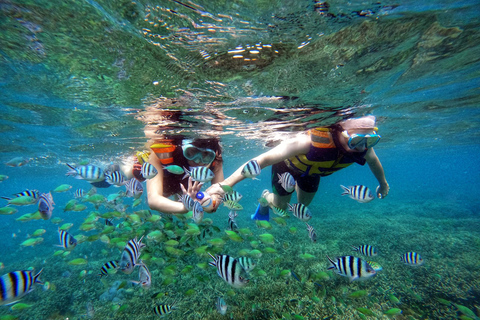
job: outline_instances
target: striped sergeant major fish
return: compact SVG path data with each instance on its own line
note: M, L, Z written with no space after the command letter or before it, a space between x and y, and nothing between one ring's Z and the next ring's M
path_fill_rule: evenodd
M33 285L36 283L43 285L43 284L39 279L40 274L42 273L43 269L41 269L37 274L33 275L33 271L16 271L8 273L0 277L0 305L9 305L17 302L24 296L33 290Z
M151 179L155 177L158 173L157 169L151 164L147 162L144 162L141 169L141 175L146 179Z
M150 288L151 284L151 275L149 270L145 264L141 264L139 268L139 281L131 281L132 283L140 285L145 289L147 290Z
M67 163L67 165L71 170L67 172L66 176L72 176L76 178L77 179L81 179L85 180L89 182L97 182L102 181L106 178L102 169L96 166L92 165L88 165L77 167L75 167Z
M230 193L226 193L223 198L223 201L228 201L237 202L241 200L243 196L239 193L237 191L233 191Z
M192 167L190 171L184 167L185 173L184 177L181 179L185 179L185 178L190 176L191 177L193 181L203 182L203 183L211 181L214 177L215 176L213 172L208 168L199 166L200 167Z
M101 279L104 276L108 276L112 271L110 270L116 270L118 266L119 261L117 260L113 260L104 264L101 269L99 275Z
M235 220L235 218L239 215L235 212L237 211L230 211L228 217L228 226L229 230L233 231L239 228Z
M60 245L56 245L56 246L61 247L66 250L69 251L73 250L76 246L77 244L77 240L66 231L62 230L61 231L59 227L58 231L59 235L59 239Z
M195 201L187 194L185 194L180 197L180 200L186 209L188 211L192 211L195 204Z
M1 198L7 200L11 200L15 198L27 196L28 197L30 197L38 201L39 197L39 191L35 189L34 190L30 190L28 189L24 191L19 193L13 194L12 197L0 197Z
M288 172L286 172L282 174L281 175L277 173L280 185L289 193L293 192L295 188L296 182L292 175Z
M74 197L77 198L83 198L85 195L85 191L82 189L77 189L74 194Z
M111 172L107 172L105 175L105 178L106 182L113 186L118 187L125 185L125 184L127 181L124 176L120 171L115 171Z
M317 240L317 235L315 230L312 226L305 222L309 236L310 240L315 243Z
M352 247L353 250L358 252L366 256L377 256L378 252L376 248L372 246L368 245L361 245L357 247L353 246Z
M48 220L51 216L54 208L53 205L55 204L53 200L53 198L50 192L48 194L44 193L41 194L39 198L38 205L38 212L39 210L41 216L44 220Z
M204 210L202 206L199 201L194 201L194 205L192 210L193 214L192 218L196 224L198 224L202 222L204 215Z
M177 308L175 306L175 301L173 304L169 305L164 304L155 306L154 309L154 313L159 316L163 316L170 313Z
M374 197L372 193L368 187L362 185L358 185L346 187L342 185L340 185L344 192L343 191L342 195L349 195L350 198L357 201L361 203L366 203L371 201L375 198Z
M143 190L143 186L141 182L135 178L131 178L133 179L128 180L125 185L126 189L126 196L129 197L133 197L136 199L137 199L142 195L144 188Z
M222 315L225 315L227 311L228 306L227 305L223 298L219 297L218 296L216 303L216 307L217 311Z
M420 254L419 254L415 252L407 252L401 256L401 261L408 265L413 266L418 266L423 265L424 261Z
M256 263L250 258L243 256L237 259L240 264L242 267L247 273L252 271L256 266Z
M257 179L256 178L259 174L260 176L261 170L260 166L257 161L258 160L250 160L250 161L246 163L241 172L241 174L247 178Z
M238 260L228 255L219 255L213 256L212 254L208 253L213 260L213 261L208 264L217 268L217 274L226 282L230 285L235 288L241 288L247 285L250 280L246 278L247 276L246 272L241 265Z
M330 262L331 266L327 270L335 269L339 275L347 277L352 281L357 280L365 280L372 277L376 275L376 271L365 261L359 258L352 256L344 256L338 257L334 262L328 255L327 257Z
M310 220L312 217L312 215L308 207L303 204L299 203L292 204L288 203L288 210L293 213L294 216L301 220L305 222Z
M135 266L142 265L137 263L141 253L141 249L146 245L142 243L143 235L138 241L136 237L128 242L124 249L122 253L121 259L119 264L120 270L126 274L131 274L133 271Z

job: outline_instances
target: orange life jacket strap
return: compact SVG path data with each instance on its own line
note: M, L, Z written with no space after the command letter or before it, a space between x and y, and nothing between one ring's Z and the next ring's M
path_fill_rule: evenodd
M312 145L316 148L336 148L329 128L323 127L319 127L310 130L309 133L311 137Z
M159 159L162 164L167 165L173 163L174 159L173 158L173 153L177 147L173 144L173 140L162 140L162 142L160 143L156 143L150 146L150 147Z

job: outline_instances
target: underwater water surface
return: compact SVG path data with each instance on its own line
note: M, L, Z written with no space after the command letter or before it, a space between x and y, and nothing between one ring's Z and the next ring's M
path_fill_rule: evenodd
M0 207L17 209L17 213L0 215L1 275L20 270L42 270L40 283L17 304L0 306L0 319L154 319L157 305L175 306L165 319L474 319L480 318L480 173L480 91L480 4L476 1L381 1L172 1L84 1L1 1L0 6L0 196L8 197L28 189L53 194L55 204L51 220L32 219L38 205L12 206L1 198ZM270 220L271 225L259 225L250 218L264 189L270 189L270 168L263 170L258 180L244 180L234 188L243 195L238 220L240 238L226 234L229 209L223 205L196 229L189 220L149 210L145 191L138 201L117 194L126 188L96 189L104 198L120 197L115 207L105 199L96 203L74 198L77 189L91 190L88 182L67 176L68 164L90 163L102 167L127 161L161 135L218 136L222 142L225 176L278 142L310 128L332 124L342 118L375 114L382 139L375 149L383 165L391 189L387 198L362 204L342 195L341 185L365 185L374 191L378 184L366 166L353 165L323 179L310 207L313 217L309 222L317 231L317 243L310 242L305 224L296 218ZM351 282L329 270L327 256L357 255L351 247L366 244L376 247L380 254L368 258L384 268L372 279ZM118 272L99 278L103 264L119 259L128 240L146 234L141 258L151 271L152 285L148 291L129 282L138 280L138 269L129 275ZM207 252L250 257L256 262L247 287L234 289L218 276ZM70 252L57 247L59 226L76 238L79 244ZM406 252L418 252L426 262L420 266L409 266L400 261ZM104 221L114 212L120 212L114 218L115 232L106 231ZM219 296L228 304L225 316L215 307ZM64 183L72 187L62 193L52 191ZM263 234L272 234L274 242L263 241ZM76 212L68 207L76 199Z

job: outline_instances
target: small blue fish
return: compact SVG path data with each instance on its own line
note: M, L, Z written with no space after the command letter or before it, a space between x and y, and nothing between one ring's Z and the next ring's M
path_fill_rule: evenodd
M374 198L373 194L372 193L368 187L362 185L358 185L346 187L340 184L341 188L345 191L341 194L344 195L349 195L350 198L355 200L361 203L367 203L373 200Z
M418 266L423 265L424 261L420 254L419 254L415 252L408 252L401 256L401 261L408 265L413 266Z
M157 169L151 164L147 162L144 162L141 169L141 175L146 179L151 179L155 177L158 173Z
M214 177L215 176L214 174L209 168L205 167L194 167L189 171L188 169L184 168L185 172L185 174L183 178L184 179L189 176L191 177L193 181L203 182L207 182L211 181Z
M256 178L259 174L260 176L261 170L260 166L257 161L257 160L250 160L243 168L241 172L241 174L247 178L257 179Z
M165 166L164 169L173 174L179 175L184 173L184 169L181 167L177 165L168 165L170 166Z
M51 216L54 208L53 205L55 204L53 200L53 198L50 192L48 194L42 193L40 196L38 203L38 212L39 210L41 216L44 220L48 220Z
M77 240L67 232L63 230L58 229L60 245L56 245L59 247L61 247L68 251L70 251L74 249L77 244Z

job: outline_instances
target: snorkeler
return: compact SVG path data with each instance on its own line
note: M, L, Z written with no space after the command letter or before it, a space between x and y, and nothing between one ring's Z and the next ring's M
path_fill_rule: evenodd
M222 197L220 194L214 192L210 193L205 192L201 192L202 182L198 181L194 173L187 180L184 175L184 171L189 168L193 169L201 167L210 169L213 174L212 184L224 181L222 153L221 147L217 138L208 138L191 140L187 139L177 139L163 140L150 146L152 151L148 161L157 169L158 173L154 178L147 180L148 202L151 209L166 213L184 213L188 212L183 203L175 200L169 199L170 196L182 194L187 194L193 199L199 201L205 211L210 212L215 212L220 204Z
M341 121L329 127L320 127L312 129L305 133L299 135L295 138L284 142L272 149L256 157L248 162L255 160L262 169L268 166L272 165L272 184L273 192L264 191L261 197L267 200L259 206L251 219L268 220L269 207L286 209L294 190L297 190L297 202L308 206L313 199L318 189L321 177L327 176L356 162L361 165L368 164L371 171L380 184L376 191L377 197L382 198L387 197L389 190L389 186L386 180L382 165L373 148L379 141L381 137L377 134L375 125L376 121L373 115ZM232 187L246 177L242 173L245 163L221 184ZM294 189L287 191L282 186L281 178L285 172L291 173L297 184ZM219 184L213 184L206 192L220 193L222 188Z

